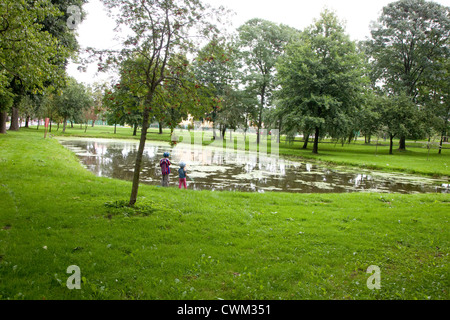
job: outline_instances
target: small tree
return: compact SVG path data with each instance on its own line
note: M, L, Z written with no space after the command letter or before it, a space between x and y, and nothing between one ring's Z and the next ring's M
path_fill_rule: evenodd
M417 106L411 101L410 97L405 95L395 96L390 96L386 95L381 97L380 104L381 123L385 128L390 140L390 145L389 154L393 155L393 138L398 137L407 136L414 133L414 131L417 127L418 122L417 120L420 114Z
M141 136L135 164L133 182L129 205L133 206L137 200L142 159L149 125L154 111L160 111L163 105L155 104L156 100L165 92L162 88L168 86L169 82L177 83L180 87L184 87L180 77L175 77L176 73L184 73L187 68L186 62L181 59L175 59L174 56L185 56L197 48L195 40L218 32L217 28L210 22L214 11L199 0L103 0L112 15L116 16L117 28L126 27L130 32L123 43L124 49L117 51L109 51L96 52L102 56L106 55L106 59L99 63L99 69L105 70L109 67L120 67L123 61L129 61L132 65L128 86L133 91L138 93L143 100L142 109L143 115Z
M63 90L61 95L57 96L56 100L57 104L57 111L59 115L63 118L63 133L65 133L67 121L70 120L78 120L82 119L83 112L91 107L92 103L92 97L88 93L85 88L83 84L78 83L75 79L69 78L67 82L67 86Z
M256 18L248 21L238 28L239 40L238 38L237 47L242 56L243 64L243 84L245 85L247 92L258 100L253 113L254 117L253 119L258 129L257 136L257 144L260 140L260 130L263 125L263 111L271 104L273 93L276 87L276 65L278 57L284 53L285 47L291 39L297 35L297 30L284 25L279 25L266 20Z

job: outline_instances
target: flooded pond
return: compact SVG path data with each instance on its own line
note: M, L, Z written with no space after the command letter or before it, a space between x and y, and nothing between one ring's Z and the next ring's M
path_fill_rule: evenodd
M141 174L141 182L154 185L160 185L160 175L159 161L167 150L171 155L170 159L172 163L171 186L178 186L178 178L177 174L178 164L182 161L187 163L188 177L188 189L201 190L262 192L275 191L298 193L336 193L355 192L422 193L449 193L448 185L431 178L421 177L398 173L383 173L360 169L352 169L340 167L327 167L310 162L294 161L287 160L280 157L260 156L254 153L238 151L228 153L226 149L209 147L198 148L178 146L172 149L168 143L147 141L143 157L143 166ZM100 176L131 181L133 177L134 165L138 147L138 141L96 139L60 139L60 143L78 156L82 164L89 170Z

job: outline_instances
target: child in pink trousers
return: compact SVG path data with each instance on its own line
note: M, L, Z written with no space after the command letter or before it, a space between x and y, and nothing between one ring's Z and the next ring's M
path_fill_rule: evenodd
M179 175L179 188L180 190L183 184L185 190L186 188L187 190L186 177L187 179L186 168L185 170L186 164L183 162L181 162L180 165L180 167L178 171Z

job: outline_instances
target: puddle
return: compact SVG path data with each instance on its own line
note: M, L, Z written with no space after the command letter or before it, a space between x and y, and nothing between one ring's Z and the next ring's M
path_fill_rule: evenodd
M391 173L377 172L366 170L318 165L310 161L304 162L299 162L267 156L259 156L253 153L239 151L231 152L225 149L208 147L194 149L194 147L185 148L180 145L173 149L165 142L158 142L148 141L143 156L143 166L141 174L142 183L160 185L160 175L159 160L163 157L163 153L167 151L171 153L172 168L171 181L172 186L178 186L177 168L179 162L183 161L187 163L188 177L188 188L198 190L265 192L324 193L367 192L400 193L408 194L419 193L448 193L449 185L435 179L399 173ZM133 176L134 164L138 148L138 141L78 138L65 138L59 140L61 144L76 154L84 166L89 170L100 176L132 181Z

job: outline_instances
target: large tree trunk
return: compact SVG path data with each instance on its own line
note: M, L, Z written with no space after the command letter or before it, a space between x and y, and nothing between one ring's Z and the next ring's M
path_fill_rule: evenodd
M141 167L143 154L147 137L147 133L149 124L149 110L146 108L144 108L143 119L143 124L141 132L140 142L135 164L133 180L132 190L130 198L129 206L134 206L137 200ZM149 101L152 102L152 96Z
M390 149L389 154L392 155L393 153L393 140L394 136L392 135L390 135Z
M138 125L136 124L134 124L133 136L137 136L137 131Z
M67 123L67 119L65 118L64 117L63 124L63 129L62 133L65 133ZM58 126L59 128L59 123Z
M7 111L1 111L0 114L0 134L6 134L7 132L6 125L7 115Z
M315 136L314 141L313 152L314 154L318 154L318 150L319 136L320 132L319 127L316 127L315 130Z
M226 131L227 127L228 126L224 125L221 130L221 136L225 141L226 139L225 135Z
M257 136L257 143L259 146L260 140L260 136L262 125L262 114L265 102L265 97L266 87L264 86L262 87L261 98L261 105L259 109L258 117L258 121L257 128L258 129Z
M399 150L402 151L406 151L406 137L401 137L399 143Z
M305 149L306 151L309 141L310 134L309 132L305 134L304 132L304 143L302 149Z
M447 130L445 129L442 132L440 144L439 150L439 154L442 154L442 151L443 143L446 138ZM444 129L445 128L449 127L448 126L448 116L445 121ZM449 114L450 112L450 105L448 109L447 107L447 113L445 114Z
M280 117L279 121L278 134L277 140L278 142L279 145L281 141L281 136L282 124L282 120Z
M12 131L18 131L19 129L19 112L18 108L14 107L12 107L12 111L10 127L9 130Z
M29 128L29 126L30 116L26 116L25 128Z
M162 122L158 122L159 128L159 134L163 134L163 126Z
M354 136L353 130L349 133L348 140L348 144L350 144L352 140L355 135Z

